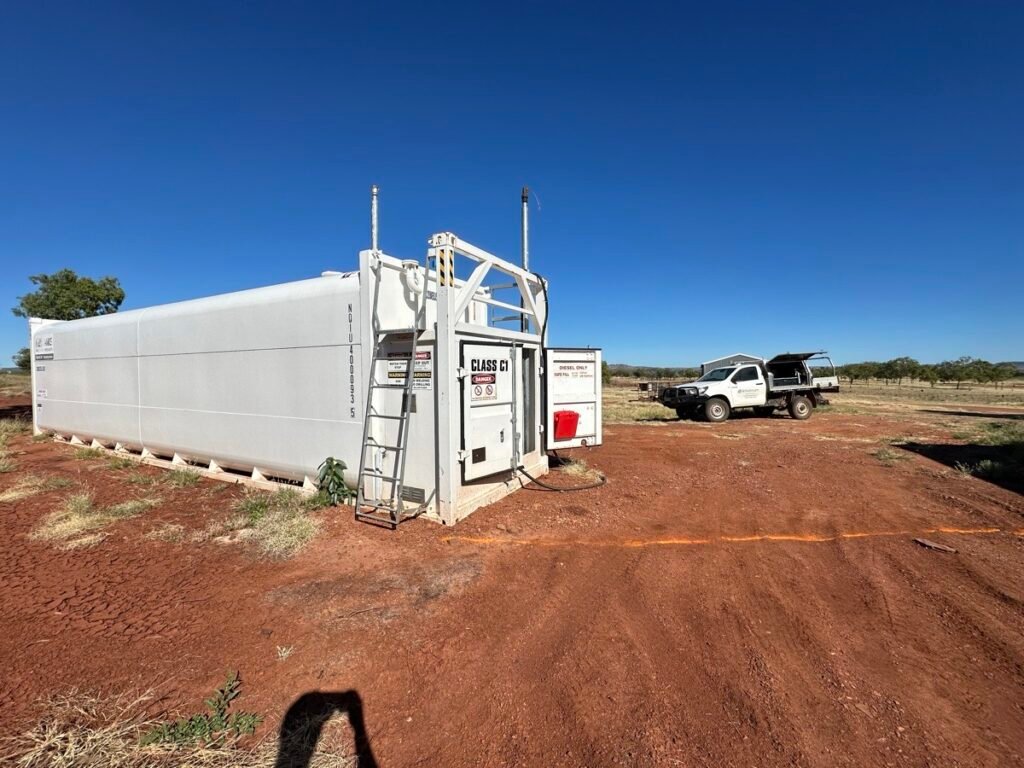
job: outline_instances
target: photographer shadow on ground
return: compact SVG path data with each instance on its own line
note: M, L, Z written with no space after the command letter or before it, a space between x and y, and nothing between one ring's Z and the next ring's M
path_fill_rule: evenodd
M335 714L346 714L354 734L354 765L358 768L377 768L378 764L373 754L366 731L361 698L355 690L339 692L312 691L304 694L295 701L285 715L280 730L275 768L309 768L325 725Z

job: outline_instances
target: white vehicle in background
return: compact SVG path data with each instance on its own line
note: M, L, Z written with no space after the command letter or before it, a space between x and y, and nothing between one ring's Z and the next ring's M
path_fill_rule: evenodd
M659 402L675 410L680 418L702 417L712 422L726 421L735 409L750 408L759 415L767 416L785 408L794 419L803 420L809 418L816 406L829 403L823 393L839 391L839 383L834 364L824 351L804 353L785 353L767 360L740 362L708 371L697 381L665 388L659 396Z

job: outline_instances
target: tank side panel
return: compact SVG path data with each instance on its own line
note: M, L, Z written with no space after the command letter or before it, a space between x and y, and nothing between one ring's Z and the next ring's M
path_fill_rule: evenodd
M179 454L246 470L256 467L269 474L298 478L311 473L328 454L343 459L349 466L353 483L361 434L364 378L361 372L359 290L357 274L315 279L52 326L54 357L37 362L36 380L40 429L148 448L159 454Z
M358 299L358 277L353 275L323 277L162 306L148 309L139 325L139 353L144 356L332 345L347 341L346 327L338 323L343 315L342 295Z
M139 312L93 318L46 326L46 333L52 337L52 350L36 362L35 379L39 429L104 441L135 443L138 439L138 385L136 353L136 328Z
M361 430L360 412L348 408L349 400L362 401L358 356L359 336L358 283L355 279L327 278L264 289L259 296L231 295L204 309L202 315L169 311L148 313L140 326L140 366L141 430L146 447L156 453L177 453L197 459L214 459L223 466L252 469L294 478L313 473L324 458L331 454L352 466L357 461Z
M362 422L350 418L348 407L342 396L348 389L348 346L331 346L141 358L141 380L144 398L141 416L144 441L153 453L177 453L200 459L216 459L222 466L278 472L286 476L310 475L329 454L346 461L350 467L357 458ZM363 396L356 377L356 398Z

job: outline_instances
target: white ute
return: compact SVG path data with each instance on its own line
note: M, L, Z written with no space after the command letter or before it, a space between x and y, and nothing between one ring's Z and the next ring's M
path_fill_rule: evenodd
M768 416L784 407L794 419L803 420L809 418L816 406L829 403L822 393L839 391L839 384L834 365L825 352L786 353L767 360L737 363L708 371L697 381L666 388L659 396L659 402L675 410L680 418L704 416L710 422L725 422L735 409L751 408L759 415ZM811 366L814 360L826 365ZM824 370L829 372L824 375L817 375Z

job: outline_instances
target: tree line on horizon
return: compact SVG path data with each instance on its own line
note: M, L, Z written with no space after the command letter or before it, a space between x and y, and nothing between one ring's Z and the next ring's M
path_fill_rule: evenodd
M921 363L910 357L902 357L883 362L868 361L837 366L837 374L852 385L858 380L864 381L869 379L882 380L888 385L894 383L900 387L904 381L928 383L932 387L939 383L955 383L958 390L963 383L993 384L997 386L1024 374L1016 363L994 363L978 358L964 356L956 359L932 364Z
M900 387L905 382L923 382L933 386L940 383L955 384L958 389L965 383L993 384L998 386L1016 377L1024 376L1024 371L1015 363L993 363L982 359L965 356L952 360L931 364L922 363L913 358L904 356L883 362L867 361L836 366L836 374L852 386L858 381L877 380ZM633 378L641 380L669 380L684 381L696 379L701 375L699 368L637 366L603 363L603 378L607 384L613 376Z

